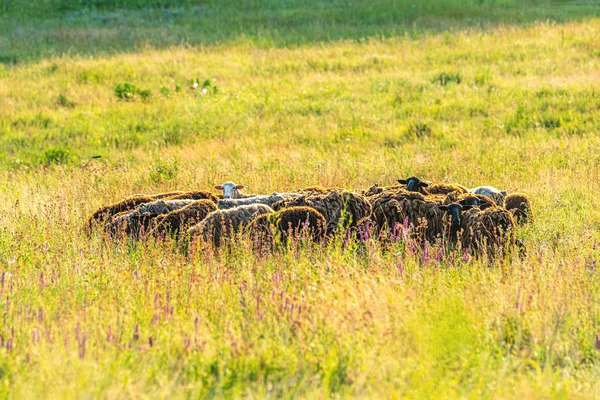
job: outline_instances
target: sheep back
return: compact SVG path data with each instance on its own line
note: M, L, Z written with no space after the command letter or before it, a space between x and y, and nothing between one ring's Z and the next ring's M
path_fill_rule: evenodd
M395 233L399 226L407 224L405 228L410 228L412 237L418 240L428 239L433 240L441 233L443 213L438 207L442 198L437 196L424 196L422 193L402 191L400 192L383 192L378 195L372 200L373 210L373 217L370 219L374 222L376 233L380 234L384 231L388 229Z
M248 231L255 250L259 250L272 249L275 243L275 238L278 238L281 243L287 243L290 237L299 238L306 234L312 241L317 243L322 241L325 237L327 223L324 216L315 209L310 207L300 206L302 207L291 207L272 213L264 214L257 217L249 224Z
M378 185L379 184L375 184L365 190L362 190L361 193L364 196L369 199L383 192L388 191L395 191L405 189L405 186L401 186L399 185L387 187Z
M459 194L468 193L468 189L463 186L458 184L440 183L433 183L425 188L429 194L434 195L446 195L450 193L455 192Z
M245 205L258 204L264 204L270 206L276 203L289 197L294 196L291 194L275 192L269 195L256 195L252 197L243 198L237 199L222 199L218 200L216 204L218 209L228 209L237 207Z
M348 191L343 191L333 190L325 193L315 192L313 194L294 196L288 198L274 204L273 207L277 211L285 208L302 206L311 207L315 209L324 216L327 222L327 234L331 234L335 232L339 225L348 228L356 226L358 222L371 214L371 206L368 200L364 196Z
M520 193L513 193L505 197L505 208L510 211L515 219L516 223L521 225L529 222L532 223L534 222L534 216L530 199L526 194Z
M213 211L202 221L189 229L187 232L188 237L193 239L197 238L203 242L208 243L212 243L213 246L218 247L222 245L224 240L238 233L255 218L260 215L273 212L272 208L263 204L252 204L230 209Z
M90 228L96 223L102 223L108 221L117 214L133 210L141 204L148 203L155 201L152 197L142 195L125 198L126 199L101 208L95 211L88 219L88 225Z
M135 237L142 235L149 231L153 220L160 215L167 214L175 210L181 209L194 202L194 200L155 200L151 202L140 204L136 209L122 212L114 216L111 221L105 225L105 230L110 233L117 236L125 235Z
M214 201L205 199L195 201L180 209L172 211L170 213L156 217L152 222L153 227L150 232L150 235L155 237L164 236L168 234L175 234L177 237L181 231L187 231L188 228L202 221L209 214L217 209Z
M465 193L460 194L456 192L453 192L446 195L443 204L448 205L454 202L458 203L462 205L471 204L471 201L475 200L480 203L479 208L484 209L488 207L495 207L496 205L493 199L487 196L481 194Z
M186 192L181 192L170 196L166 196L164 200L176 200L180 199L199 200L209 200L214 203L216 203L218 199L215 195L207 191L190 191Z
M503 256L515 246L515 223L512 214L504 208L496 206L488 208L482 211L472 213L468 212L467 215L471 215L467 224L467 229L463 235L463 248L472 248L480 255L487 251L488 257L493 258L498 255Z

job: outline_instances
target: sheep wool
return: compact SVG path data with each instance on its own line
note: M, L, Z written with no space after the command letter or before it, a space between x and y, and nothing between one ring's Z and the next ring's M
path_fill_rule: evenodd
M505 208L510 211L513 215L517 224L521 225L527 223L534 223L534 216L532 207L531 202L529 198L526 194L520 193L513 193L506 196L504 200L505 202Z
M373 208L373 221L375 225L375 231L380 235L385 231L390 230L393 236L397 236L399 227L406 226L408 231L406 233L418 241L422 241L426 239L433 241L441 234L443 213L438 207L441 203L442 197L425 196L417 192L388 192L381 193L372 200Z
M455 202L460 204L464 206L465 205L477 206L482 210L486 208L497 206L493 199L485 195L468 193L458 194L457 192L453 192L446 195L443 204L448 205Z
M127 199L135 197L144 196L153 198L154 200L158 200L172 197L180 195L186 193L183 191L170 191L172 192L168 192L153 194L135 194L131 196L128 196Z
M187 192L182 192L169 196L165 197L165 200L182 200L186 199L191 200L208 200L214 203L216 203L218 199L215 195L209 192L205 191L189 191Z
M491 186L480 186L469 190L469 193L476 194L480 194L488 197L492 199L499 206L504 206L504 199L507 193L506 191L502 191Z
M255 251L273 250L276 239L282 244L286 244L291 237L298 238L307 237L317 244L325 239L326 227L327 223L323 215L313 208L309 207L290 207L273 213L263 214L254 219L249 225L247 229Z
M378 194L379 194L386 191L395 191L406 190L405 185L401 185L391 186L387 187L378 185L379 184L375 184L365 190L362 190L361 193L364 196L368 199L370 199Z
M434 183L420 180L420 179L414 176L407 179L399 179L398 182L405 186L406 191L418 192L424 195L446 195L453 192L462 193L468 193L468 188L458 184L438 183Z
M274 204L273 208L278 211L284 208L306 206L314 208L324 216L327 222L327 234L333 234L339 226L346 228L351 228L357 226L359 221L370 216L371 212L371 205L367 199L363 196L352 192L333 190L327 193L320 193L316 192L308 195L302 195L288 198Z
M133 210L142 204L156 201L151 197L143 195L127 197L126 199L101 208L95 211L88 219L88 227L92 228L94 224L103 223L109 220L117 214Z
M195 201L180 209L172 211L170 213L156 217L152 222L153 227L149 235L156 237L164 237L172 233L177 239L181 232L202 221L210 213L217 209L215 203L210 200L203 199Z
M198 239L205 243L211 243L215 247L219 247L223 244L225 240L240 232L256 217L263 214L274 212L272 208L263 204L252 204L224 210L217 210L210 213L204 220L190 228L187 232L188 237L192 239Z
M426 187L426 192L432 195L447 195L451 193L455 193L462 194L468 193L468 189L463 186L458 184L438 183L433 183Z
M463 249L473 249L477 255L487 254L489 258L502 257L514 248L515 242L515 223L512 214L504 208L495 206L488 208L482 211L475 208L465 212L462 215L462 235L461 242Z
M228 209L233 208L244 205L257 204L263 204L271 206L275 203L284 199L293 196L285 193L280 194L276 192L269 195L256 195L252 197L248 197L236 199L222 199L218 200L216 204L218 209Z
M123 212L114 216L111 221L105 225L105 230L110 233L119 236L126 235L136 237L148 232L153 219L160 215L167 214L175 210L181 209L194 202L194 200L159 200L148 203L144 203L138 206L135 210Z

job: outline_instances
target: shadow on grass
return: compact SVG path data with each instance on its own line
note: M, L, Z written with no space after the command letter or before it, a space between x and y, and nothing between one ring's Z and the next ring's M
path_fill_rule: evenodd
M93 0L87 3L76 0L49 0L39 3L22 0L15 0L0 4L0 63L11 65L62 55L101 55L123 52L134 52L147 47L158 48L185 45L212 45L224 43L245 44L257 47L282 47L341 40L360 40L371 37L385 37L401 35L416 37L424 34L463 29L487 29L499 24L524 25L542 21L569 22L600 16L600 7L598 1L516 0L382 0L373 2L361 0L284 0L262 1L253 0L223 1L210 0L201 2L186 0L173 6L164 0ZM95 6L82 7L81 3Z

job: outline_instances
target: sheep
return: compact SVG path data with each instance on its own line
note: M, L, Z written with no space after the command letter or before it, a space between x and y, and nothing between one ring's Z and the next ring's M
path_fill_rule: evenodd
M189 191L187 192L182 192L168 196L163 199L168 200L182 200L186 199L193 200L208 200L214 203L216 203L218 200L217 196L209 192L205 191Z
M344 189L336 188L325 188L321 186L310 186L312 187L307 187L300 189L297 190L291 193L297 193L306 195L315 194L326 194L335 191L340 191Z
M455 202L463 206L469 205L478 207L482 210L492 206L496 206L496 203L490 198L486 196L478 194L474 194L468 193L460 194L453 192L446 195L443 205L448 205Z
M463 186L458 184L436 183L431 183L422 181L418 178L413 176L407 179L400 179L397 181L401 184L406 185L406 190L411 191L418 192L425 195L431 194L432 195L441 194L446 195L453 192L457 192L461 194L469 192L467 188Z
M527 195L520 193L513 193L506 196L504 200L505 202L505 208L511 212L516 222L520 225L524 224L528 222L533 223L534 221L534 217L530 199Z
M152 228L148 236L160 237L169 234L174 234L175 238L178 238L181 232L185 232L190 227L200 222L210 213L216 210L217 208L214 202L209 200L204 199L195 201L180 209L172 211L170 213L158 216L152 222Z
M507 194L507 191L502 191L491 186L480 186L469 190L469 193L476 194L480 194L488 197L492 199L499 206L504 206L504 199Z
M451 203L438 206L439 209L446 212L450 217L450 224L449 229L443 229L444 233L446 233L450 240L454 242L457 241L459 232L461 231L462 222L464 222L464 219L461 219L461 213L470 209L477 206L477 204L463 204L456 202ZM444 222L447 222L447 219L444 219Z
M404 190L406 186L402 185L400 186L398 185L389 187L381 186L376 183L372 185L372 186L365 190L362 190L361 193L364 196L368 199L369 199L385 191L393 191Z
M496 206L481 210L479 208L468 206L463 206L457 203L439 206L440 209L445 210L451 215L451 233L450 238L454 241L460 241L462 248L473 250L477 256L487 254L489 258L493 258L499 255L503 256L515 246L515 223L511 213L503 207Z
M144 196L153 198L155 200L162 200L191 199L196 200L207 199L215 202L218 200L216 196L210 192L204 191L173 191L169 192L154 194L137 194L127 197L127 199L140 196Z
M223 195L222 195L225 200L230 198L235 199L243 198L241 191L244 187L243 185L236 184L230 181L221 184L223 185L217 185L213 187L218 190L223 190Z
M430 241L435 241L442 231L442 212L438 207L443 202L443 197L439 196L425 196L417 192L397 191L399 192L387 191L379 194L372 199L373 213L372 220L375 225L375 233L381 235L384 230L389 229L393 232L400 226L404 226L411 231L409 235L418 241L422 241L426 239Z
M105 226L106 231L113 234L124 234L136 237L148 231L151 223L153 219L160 215L167 214L175 210L182 209L196 200L159 200L139 205L134 211L126 211L116 215Z
M228 209L244 205L255 204L265 204L271 206L275 203L284 199L293 196L290 194L273 192L272 194L268 195L257 195L252 197L248 197L232 199L224 199L218 200L216 204L218 209Z
M216 202L217 198L209 192L203 191L192 191L188 192L180 191L174 191L176 192L171 192L155 194L138 194L130 196L119 202L101 208L95 211L88 219L88 226L90 227L95 223L103 223L115 216L126 211L132 211L142 204L155 202L162 199L169 200L188 199L192 200L207 199Z
M242 231L253 219L262 214L275 212L272 208L263 204L253 204L238 207L231 209L213 211L203 220L187 230L187 237L193 240L198 239L205 243L211 243L216 248L220 247L226 239Z
M334 189L327 193L315 192L311 194L290 197L274 204L273 208L278 211L284 208L303 206L312 207L321 213L325 218L327 222L327 235L333 234L339 225L345 228L354 228L364 219L370 216L372 210L371 205L364 196L348 191L339 191Z
M313 208L301 206L302 207L291 207L272 213L263 214L257 217L248 225L247 229L252 243L255 250L260 251L267 249L273 249L276 237L281 244L286 244L291 236L297 238L305 234L315 243L320 243L325 239L326 227L327 223L323 215Z
M94 224L103 223L120 213L133 210L141 204L153 202L155 199L151 197L143 195L127 197L125 200L102 207L94 212L88 219L87 227L92 228Z
M496 206L485 209L476 214L477 218L473 220L469 219L466 221L472 223L467 225L467 231L466 242L463 243L463 248L467 248L470 244L479 255L486 251L489 257L492 258L497 255L503 256L515 246L515 223L511 213L504 208Z

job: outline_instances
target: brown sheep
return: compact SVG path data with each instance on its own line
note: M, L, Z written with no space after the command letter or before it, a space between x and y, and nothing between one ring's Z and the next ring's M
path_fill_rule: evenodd
M459 194L456 192L452 192L446 196L443 204L448 205L455 202L463 206L469 205L478 207L482 210L487 208L496 206L496 203L490 198L484 195L468 193Z
M273 213L263 214L255 218L250 224L247 229L254 248L259 251L274 248L276 238L282 244L286 244L291 236L295 238L299 238L306 234L313 242L317 243L321 242L325 239L326 227L327 223L323 215L313 208L309 207L290 207Z
M216 195L206 191L173 191L169 192L154 194L138 194L131 196L130 195L127 199L139 196L144 196L153 198L155 202L155 200L172 200L185 199L198 200L205 199L210 200L216 203L218 199Z
M367 199L363 196L349 191L334 190L324 193L317 192L306 195L297 196L288 198L274 204L273 208L278 211L284 208L306 206L314 208L324 216L327 222L327 234L330 235L334 233L340 225L344 229L356 227L360 221L370 216L371 212L371 205Z
M110 219L120 213L131 211L138 207L139 205L155 201L155 199L149 196L141 195L137 196L133 196L126 199L101 208L95 211L88 219L88 227L92 228L94 224L102 224Z
M181 199L181 200L185 199L196 200L208 200L214 203L216 203L218 200L217 196L209 192L205 191L189 191L187 192L182 192L171 196L165 197L165 200L177 200Z
M114 216L104 226L105 231L115 236L119 237L125 235L135 238L142 236L149 231L153 220L161 215L167 214L173 211L181 209L194 202L194 200L156 200L152 202L140 204L136 209L125 211Z
M215 203L210 200L203 199L195 201L185 207L157 217L152 221L150 235L156 237L164 237L169 234L173 234L177 239L181 232L185 232L192 226L200 222L210 213L217 209Z
M515 238L515 223L511 213L507 210L501 207L490 207L484 210L468 205L463 206L458 203L450 203L452 204L439 206L442 210L447 211L450 216L451 223L449 231L449 239L454 242L459 241L463 249L474 251L476 255L480 256L486 253L491 260L499 255L502 257L513 249L516 243Z
M472 249L478 255L487 254L491 260L497 256L503 257L515 247L515 222L511 213L503 207L496 206L481 210L475 208L465 212L462 214L463 222L461 225L463 229L461 240L462 249Z
M376 183L367 189L360 191L362 195L369 199L385 191L392 191L405 190L405 185L399 185L387 187L383 186L381 186Z
M142 204L154 202L160 199L170 200L185 199L194 199L192 200L207 199L216 202L218 198L209 192L203 191L192 191L190 192L178 191L147 195L141 194L130 196L123 200L118 202L101 208L95 211L88 219L88 226L91 226L95 223L103 223L120 213L127 211L132 211L140 205Z
M446 195L453 192L457 192L460 194L464 193L468 193L468 189L463 186L458 184L436 183L431 183L422 181L418 178L413 176L405 180L403 179L399 179L398 182L406 185L406 190L420 193L426 195Z
M154 200L158 200L167 198L171 198L171 197L180 195L186 193L185 191L170 191L172 192L167 192L155 194L135 194L131 196L128 196L127 199L135 197L144 196L153 198Z
M372 199L373 212L371 219L375 226L375 233L380 235L383 231L390 230L393 234L398 235L397 230L401 227L405 227L409 236L421 242L426 239L432 241L436 240L441 234L442 230L442 219L443 213L438 207L442 202L443 197L439 196L425 196L416 192L411 192L401 191L395 192L390 191L381 193Z
M186 233L190 239L198 239L205 243L210 243L217 248L221 246L225 240L241 232L252 220L260 215L273 212L272 208L263 204L251 204L230 209L218 210L212 212L204 219L199 223L189 229Z
M521 225L529 222L532 223L534 222L534 216L530 200L528 196L524 194L520 193L512 193L514 194L507 195L504 200L505 202L505 208L511 212L517 223Z
M300 189L294 192L301 194L324 194L339 190L341 189L333 188L325 188L321 186L311 186L313 187L308 187Z

